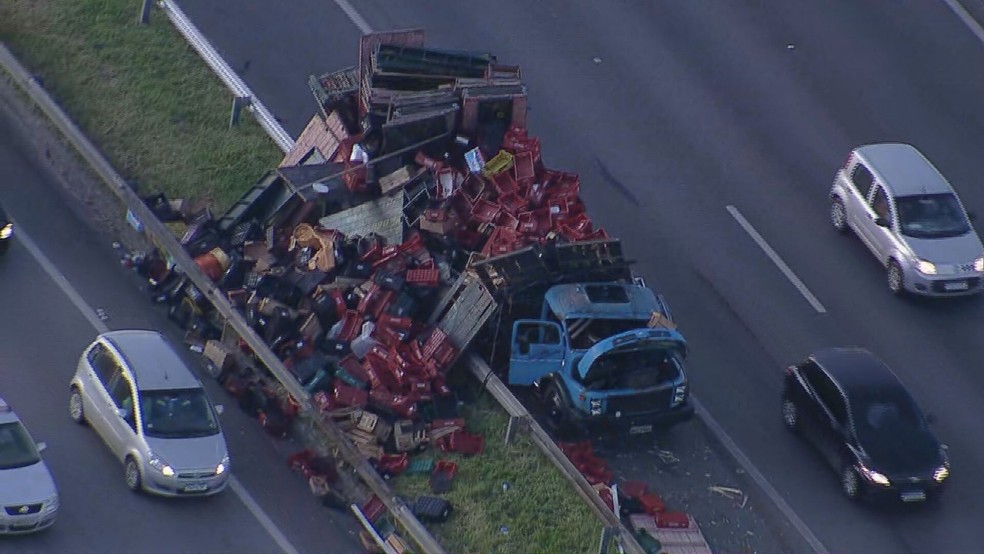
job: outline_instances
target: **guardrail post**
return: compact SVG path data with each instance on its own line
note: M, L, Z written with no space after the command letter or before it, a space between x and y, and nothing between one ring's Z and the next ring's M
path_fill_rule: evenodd
M605 526L602 529L598 551L598 554L609 554L609 550L613 533L612 527Z
M251 105L252 101L251 97L247 96L234 96L233 101L229 125L230 129L239 123L240 116L242 109Z
M153 2L153 0L142 0L142 5L140 15L138 20L138 24L145 25L149 23L150 13Z
M521 417L510 416L506 431L505 440L505 444L509 445L515 435L517 428L520 424Z

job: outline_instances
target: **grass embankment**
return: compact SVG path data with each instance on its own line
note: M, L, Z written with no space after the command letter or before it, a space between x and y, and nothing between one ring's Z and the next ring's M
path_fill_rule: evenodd
M249 116L236 129L227 128L231 99L227 90L159 12L155 12L148 27L135 25L140 5L136 0L5 0L0 6L0 38L16 53L126 178L140 183L140 193L163 191L169 198L210 198L215 211L221 211L281 159L282 153ZM503 444L507 417L491 398L483 396L466 409L471 430L486 436L486 453L472 458L448 457L461 465L449 496L456 508L451 521L431 528L450 550L463 553L562 553L591 552L596 546L601 527L578 497L533 445L521 435L509 446ZM426 476L401 476L392 481L397 490L411 497L429 490Z

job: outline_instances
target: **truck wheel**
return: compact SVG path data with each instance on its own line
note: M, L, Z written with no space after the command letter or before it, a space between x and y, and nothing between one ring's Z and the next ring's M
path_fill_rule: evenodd
M567 395L561 390L561 386L555 382L551 382L547 388L544 397L547 409L548 423L559 436L565 436L571 434L571 424L568 413L569 407L567 400Z

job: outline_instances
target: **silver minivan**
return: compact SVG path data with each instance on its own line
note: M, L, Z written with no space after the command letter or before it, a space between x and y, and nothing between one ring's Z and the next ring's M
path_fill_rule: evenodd
M830 192L832 226L841 233L851 229L885 267L888 287L893 294L911 293L929 296L955 296L981 293L984 288L984 248L960 199L943 175L914 146L898 143L882 143L855 147L842 168L838 170Z
M69 411L72 419L81 424L88 423L100 436L123 464L126 485L133 491L141 490L167 496L198 496L218 493L225 488L229 474L229 456L217 415L202 385L163 336L155 331L125 330L103 333L83 352L70 385Z

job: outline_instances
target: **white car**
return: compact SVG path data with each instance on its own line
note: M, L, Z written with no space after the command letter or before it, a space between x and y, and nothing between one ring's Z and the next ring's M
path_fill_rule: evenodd
M928 296L955 296L975 294L984 291L984 247L971 224L972 216L968 214L953 188L938 170L912 145L894 143L864 145L854 149L843 167L838 171L830 192L832 226L840 232L853 231L885 267L888 287L893 294L911 293Z
M18 417L4 400L0 398L0 507L0 534L15 534L35 532L49 527L55 522L59 505L58 493L51 475L39 452L45 449L45 443L35 443Z

